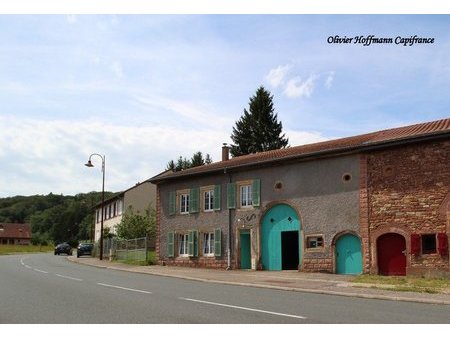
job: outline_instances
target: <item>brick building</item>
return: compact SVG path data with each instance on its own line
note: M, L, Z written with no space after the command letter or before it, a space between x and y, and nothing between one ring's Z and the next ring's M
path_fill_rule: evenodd
M230 158L227 146L223 147L222 161L178 172L166 171L149 180L157 185L157 253L161 264L206 267L278 270L293 269L349 274L374 273L393 275L418 274L424 275L449 274L448 234L450 230L450 119L387 130L335 140Z

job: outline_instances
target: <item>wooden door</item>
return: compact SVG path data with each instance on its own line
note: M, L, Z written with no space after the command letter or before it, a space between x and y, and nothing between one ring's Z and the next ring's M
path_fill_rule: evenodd
M357 236L350 234L345 234L338 239L336 243L336 274L362 274L362 263L361 244L360 240Z
M379 274L384 275L390 275L397 276L406 275L406 243L405 239L402 235L394 233L388 233L379 237L377 241L377 252L378 266Z

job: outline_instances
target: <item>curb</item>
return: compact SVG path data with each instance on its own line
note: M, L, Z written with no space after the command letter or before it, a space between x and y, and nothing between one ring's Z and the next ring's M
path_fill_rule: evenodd
M153 275L165 277L169 277L195 281L210 283L230 285L261 288L286 291L290 291L330 295L349 297L354 297L366 299L373 299L395 301L411 302L427 304L446 305L450 305L450 301L444 300L427 299L407 297L385 295L362 293L356 293L341 291L339 291L291 287L272 285L247 283L243 282L235 282L212 279L194 277L150 271L141 271L123 267L111 266L100 266L95 264L91 264L87 262L82 262L78 260L73 260L68 257L69 261L74 263L87 265L99 268L131 272L136 273Z

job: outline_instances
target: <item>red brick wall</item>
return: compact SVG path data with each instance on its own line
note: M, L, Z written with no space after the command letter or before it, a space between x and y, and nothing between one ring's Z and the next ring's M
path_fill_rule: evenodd
M450 194L450 140L404 146L371 153L367 155L367 168L368 220L369 218L371 272L377 273L376 250L376 239L381 235L388 232L400 233L405 237L407 245L407 274L429 274L436 270L449 271L449 257L432 254L415 256L410 254L410 234L449 233L448 220L440 210ZM365 215L362 204L361 209L361 215ZM365 199L362 194L360 201Z

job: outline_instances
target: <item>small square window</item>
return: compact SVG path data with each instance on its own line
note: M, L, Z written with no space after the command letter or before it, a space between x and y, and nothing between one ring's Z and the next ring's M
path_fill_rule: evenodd
M436 235L434 234L425 234L421 236L422 248L422 253L425 254L429 254L436 253Z
M323 236L308 236L306 239L306 247L310 249L317 248L323 248L324 245Z

